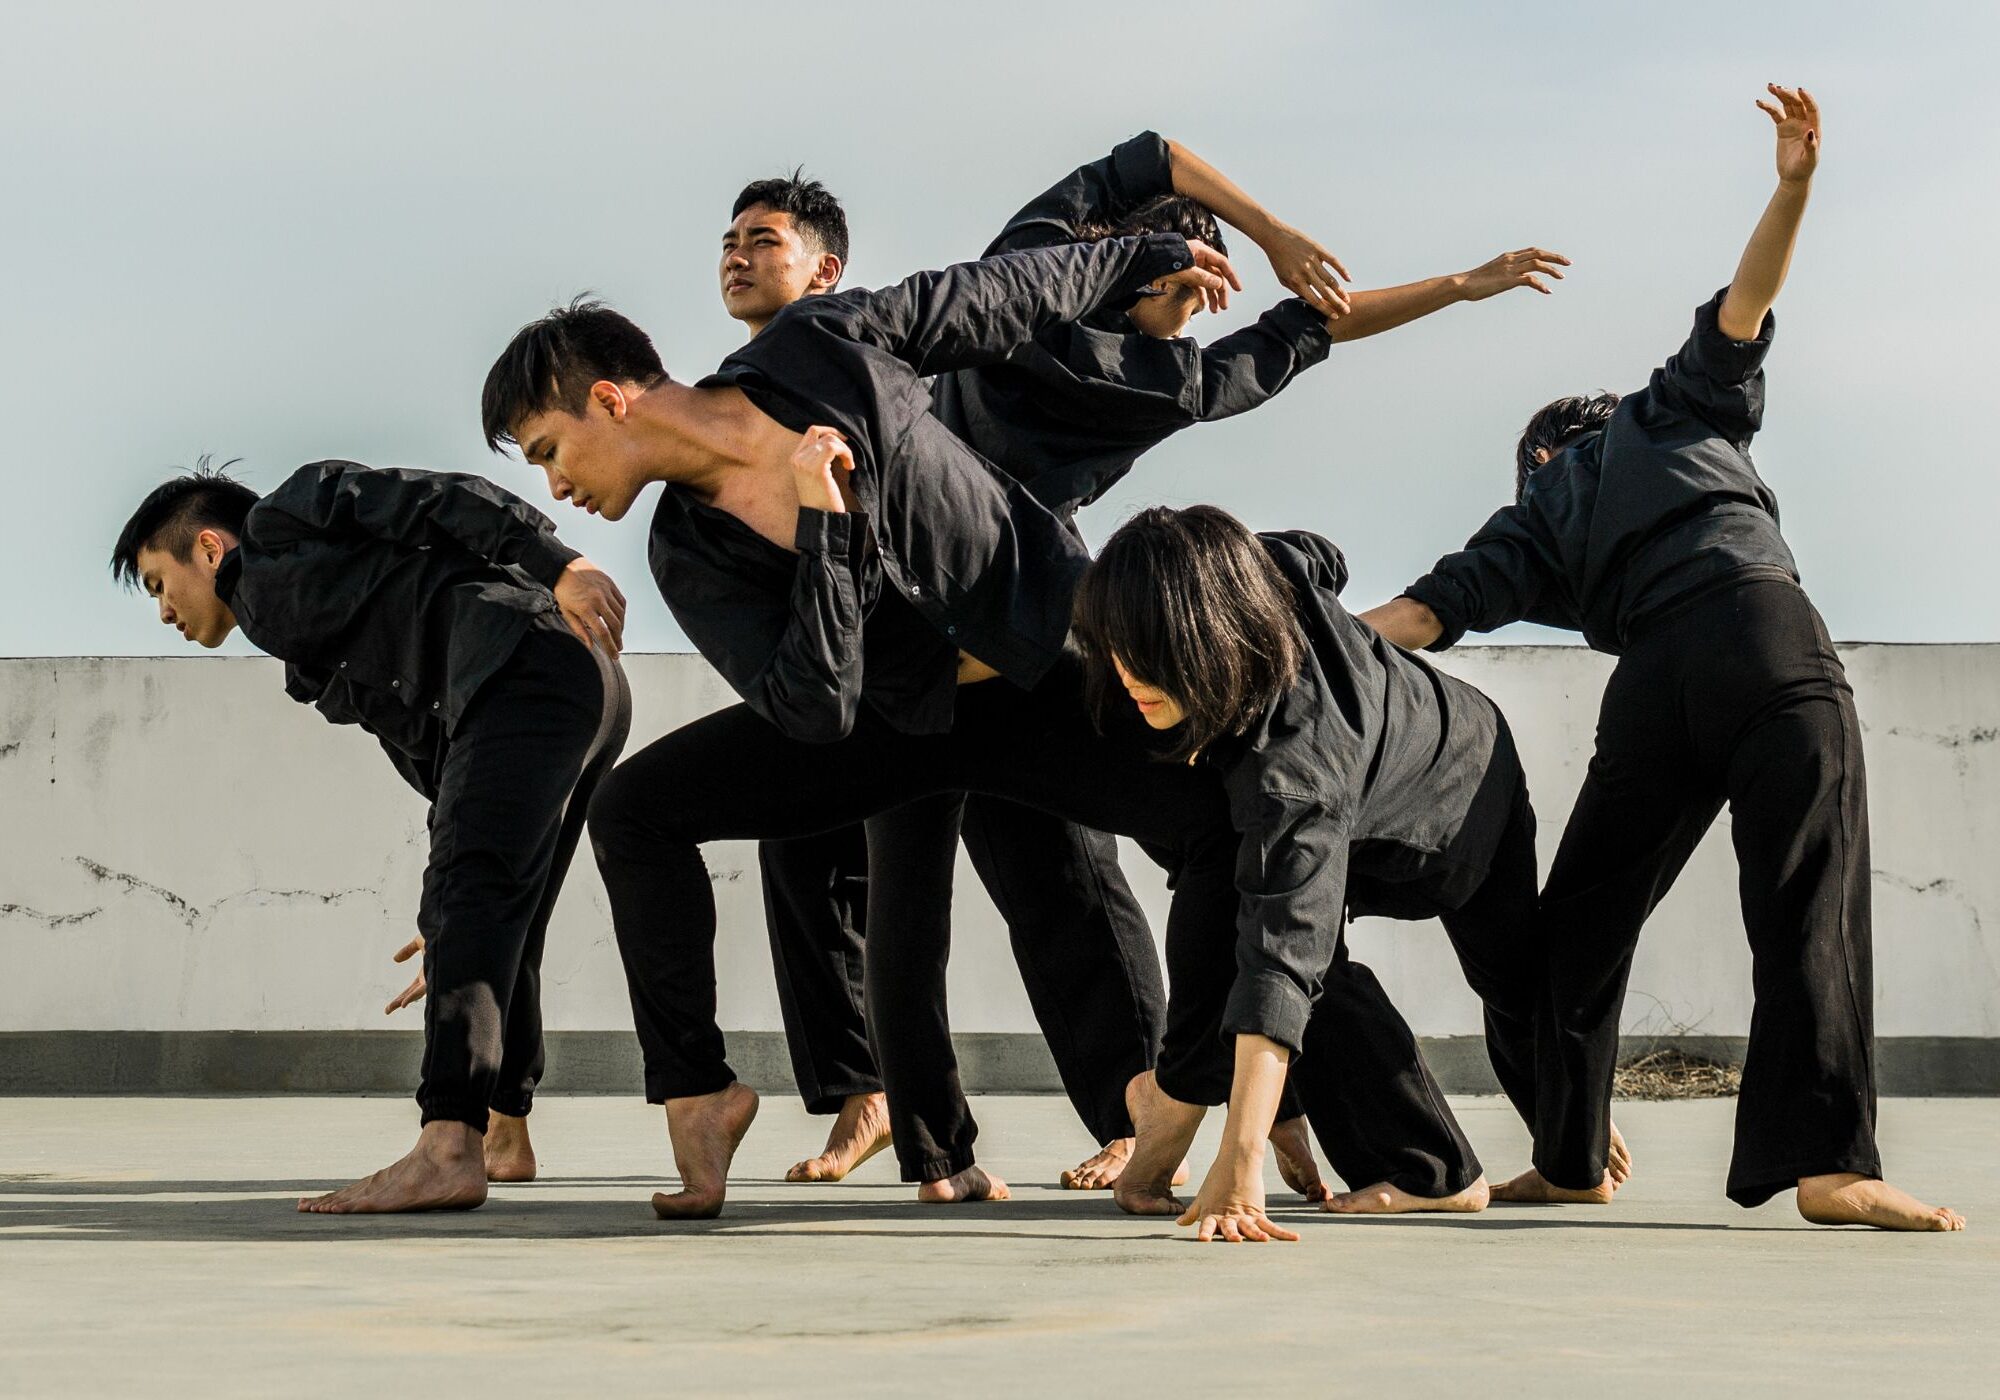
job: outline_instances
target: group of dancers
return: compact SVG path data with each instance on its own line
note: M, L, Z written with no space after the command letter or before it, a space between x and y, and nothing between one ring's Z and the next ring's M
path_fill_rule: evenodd
M1791 1189L1807 1220L1925 1231L1964 1223L1884 1182L1876 1146L1866 780L1849 684L1779 531L1776 500L1751 463L1774 315L1821 146L1814 98L1771 85L1778 184L1727 287L1697 308L1688 338L1638 392L1561 399L1534 412L1516 450L1514 499L1395 600L1350 614L1341 550L1307 529L1255 533L1218 506L1141 510L1092 559L1073 521L1167 436L1258 407L1345 343L1517 287L1548 294L1568 259L1531 246L1457 275L1354 291L1340 262L1181 145L1146 132L1072 172L1018 211L980 258L871 291L839 290L850 244L838 200L796 174L744 188L722 241L721 298L750 338L694 384L671 378L646 332L604 304L581 299L523 327L491 367L480 405L487 444L542 470L553 498L615 522L656 482L649 566L674 619L742 700L622 756L631 709L619 664L627 599L533 507L483 476L314 462L266 495L205 466L155 488L118 536L111 567L190 642L214 648L235 630L284 663L288 694L372 735L431 810L412 984L389 1009L423 1001L422 1131L407 1157L298 1208L333 1213L469 1208L536 1169L527 1123L543 1064L539 963L562 878L585 830L608 893L652 1102L664 1105L680 1189L652 1197L662 1219L714 1217L759 1100L732 1072L716 1018L715 909L703 845L754 838L790 1055L806 1107L834 1119L826 1147L788 1177L834 1182L886 1147L924 1202L1004 1199L1008 1186L980 1165L945 1014L953 869L960 840L999 911L1068 1097L1100 1148L1061 1179L1222 1240L1297 1239L1265 1211L1266 1152L1289 1188L1335 1212L1478 1211L1494 1200L1607 1205L1634 1169L1609 1113L1621 1007L1638 932L1727 801L1757 992L1727 1193L1746 1206ZM1488 697L1418 656L1521 618L1570 629L1614 657L1590 769L1545 884L1538 879L1533 805L1506 719ZM1478 996L1496 1077L1533 1135L1532 1165L1491 1185L1396 1007L1344 938L1356 915L1439 920ZM1240 290L1222 226L1256 242L1290 295L1245 328L1199 345L1186 327ZM1120 869L1116 835L1133 837L1170 875L1164 982L1149 926ZM1176 1196L1198 1124L1227 1105L1219 1151L1190 1201Z

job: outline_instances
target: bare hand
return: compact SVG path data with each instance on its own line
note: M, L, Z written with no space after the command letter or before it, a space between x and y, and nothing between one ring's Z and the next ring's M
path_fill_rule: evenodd
M1755 104L1772 118L1777 128L1776 166L1781 182L1794 183L1809 181L1815 170L1822 132L1821 119L1815 99L1804 89L1791 90L1767 83L1767 89L1782 105L1783 110L1759 99Z
M838 514L847 514L848 504L844 488L855 467L852 450L839 430L823 426L812 426L803 434L791 460L800 506Z
M414 981L385 1006L385 1014L391 1014L424 998L427 991L426 977L420 960ZM405 944L393 957L393 961L399 964L421 954L425 947L425 939L420 933Z
M1348 312L1348 299L1337 282L1350 279L1347 270L1331 252L1300 231L1288 225L1278 224L1260 243L1278 280L1286 289L1310 302L1324 317L1335 318Z
M1236 1159L1225 1152L1214 1161L1193 1204L1179 1218L1176 1224L1197 1226L1197 1239L1206 1242L1218 1238L1230 1242L1298 1241L1298 1234L1275 1224L1265 1213L1261 1157Z
M1153 285L1163 288L1173 286L1188 286L1200 291L1205 297L1207 310L1214 312L1227 308L1229 290L1242 290L1242 283L1226 257L1199 240L1189 239L1187 245L1194 260L1191 266L1158 279Z
M626 600L612 579L588 559L580 557L569 563L553 589L556 601L569 628L588 645L595 643L612 659L616 659L622 647L622 633L626 612Z
M1465 274L1462 285L1466 301L1479 301L1515 287L1529 286L1547 296L1552 289L1541 279L1548 276L1560 281L1564 275L1559 268L1571 265L1571 260L1558 253L1532 247L1503 254Z

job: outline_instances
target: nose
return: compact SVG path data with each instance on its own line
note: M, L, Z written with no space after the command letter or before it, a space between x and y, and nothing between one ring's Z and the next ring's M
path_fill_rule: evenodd
M572 492L570 484L552 470L544 470L553 498L558 501L567 500Z
M164 624L174 625L177 619L174 610L164 597L159 602L160 621Z
M746 270L750 265L748 258L741 250L733 250L725 256L724 269L732 271Z

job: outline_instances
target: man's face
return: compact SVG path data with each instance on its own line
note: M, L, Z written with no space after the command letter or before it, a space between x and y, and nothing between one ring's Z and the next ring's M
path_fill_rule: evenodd
M1184 721L1187 715L1181 704L1162 690L1138 680L1120 659L1114 656L1113 664L1121 682L1133 700L1145 722L1156 730L1171 729Z
M840 277L840 262L805 239L790 215L759 204L745 209L723 234L720 273L721 293L728 315L751 325L753 333L781 309L806 296L830 290Z
M622 519L647 482L629 419L630 405L645 392L633 383L621 386L604 381L592 385L581 413L573 414L558 406L532 414L517 427L516 438L526 461L544 471L553 498L610 520Z
M1138 330L1151 337L1169 339L1182 335L1193 315L1204 308L1202 293L1193 288L1178 285L1164 288L1159 294L1140 298L1127 314Z
M186 640L211 649L220 645L237 625L233 613L215 592L215 576L223 555L236 544L234 539L212 528L200 531L187 560L178 560L167 550L148 544L139 549L136 556L142 588L157 602L161 622L177 629Z

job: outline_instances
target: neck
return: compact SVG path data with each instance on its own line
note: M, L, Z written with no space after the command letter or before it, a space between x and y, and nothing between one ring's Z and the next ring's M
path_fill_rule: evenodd
M769 324L771 318L767 317L747 318L741 318L749 337L753 339Z
M726 476L751 464L743 449L752 410L741 394L725 389L701 389L666 381L634 400L631 412L640 435L638 444L646 463L645 480L671 483L711 496Z

